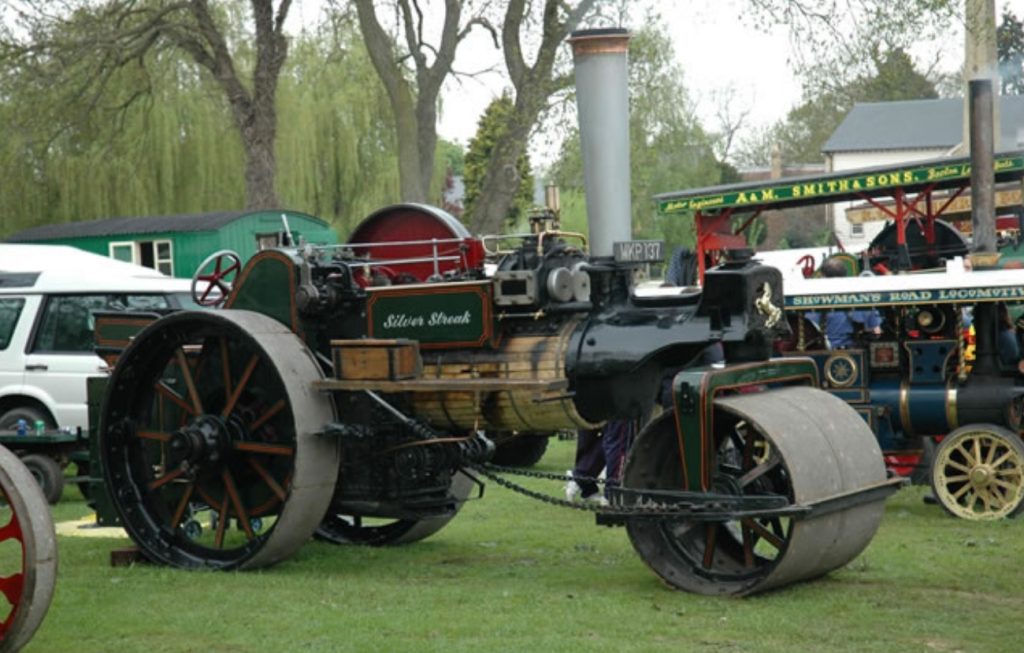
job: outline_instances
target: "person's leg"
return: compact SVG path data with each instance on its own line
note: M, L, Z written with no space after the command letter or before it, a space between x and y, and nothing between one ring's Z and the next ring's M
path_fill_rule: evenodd
M582 480L588 478L597 478L605 464L605 456L602 446L602 438L599 429L582 429L577 432L577 446L575 463L572 473L575 482L579 488L582 497L588 497L598 492L598 486L594 481ZM569 492L567 487L567 497Z

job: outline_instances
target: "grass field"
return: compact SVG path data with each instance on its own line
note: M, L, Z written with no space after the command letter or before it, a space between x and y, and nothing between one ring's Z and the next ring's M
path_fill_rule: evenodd
M597 527L588 515L537 503L490 484L483 500L469 503L451 524L431 539L406 547L387 549L340 547L310 541L296 556L266 571L238 573L186 572L145 565L114 569L109 563L110 551L128 540L76 536L59 538L60 569L55 599L27 653L196 653L380 651L786 651L1020 651L1024 646L1019 620L1024 614L1024 522L970 523L955 520L921 501L923 488L906 488L889 501L880 532L865 553L843 569L818 580L747 599L709 598L670 591L635 556L623 529ZM562 472L570 466L574 443L554 440L539 469ZM54 514L58 521L76 519L88 513L76 490L69 489Z

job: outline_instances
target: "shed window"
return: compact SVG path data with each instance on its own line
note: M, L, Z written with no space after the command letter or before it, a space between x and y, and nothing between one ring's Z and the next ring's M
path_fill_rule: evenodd
M111 258L140 265L154 269L173 277L173 263L172 244L170 240L159 240L157 241L130 241L109 243L109 254Z
M125 262L135 263L135 250L134 243L128 242L121 242L117 243L110 243L109 248L109 256L113 259Z
M268 234L256 234L257 248L259 251L279 247L281 243L280 233L272 233Z
M850 225L851 227L851 236L864 236L864 225L861 223L854 223Z

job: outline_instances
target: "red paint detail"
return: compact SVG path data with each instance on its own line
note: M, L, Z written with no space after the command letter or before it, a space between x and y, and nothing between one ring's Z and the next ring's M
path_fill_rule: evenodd
M482 269L485 255L482 241L471 237L464 227L450 216L412 205L400 205L379 211L366 219L355 229L349 239L349 244L376 244L376 247L353 247L352 251L357 255L377 260L442 257L455 257L455 259L439 261L437 271L441 274ZM410 263L392 263L385 266L375 266L374 270L392 282L423 282L436 273L434 263L427 261ZM356 282L364 286L371 285L372 279L366 279L363 273L356 275Z

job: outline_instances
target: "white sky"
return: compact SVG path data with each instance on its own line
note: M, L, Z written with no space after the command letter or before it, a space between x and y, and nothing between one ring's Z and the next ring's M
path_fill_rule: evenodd
M674 0L663 3L660 10L672 36L679 66L683 70L684 83L706 128L714 130L717 97L731 87L737 107L750 110L748 122L751 126L768 124L782 118L799 101L800 88L787 63L789 44L785 33L769 35L745 26L738 18L744 0L709 0L698 2ZM446 138L466 143L475 132L478 118L486 107L509 83L504 77L500 54L480 32L457 53L456 66L461 71L476 71L493 64L502 73L448 84L438 133Z
M656 2L674 43L677 61L683 73L683 83L696 107L701 123L711 132L719 127L715 114L723 95L731 93L735 114L749 111L743 131L772 123L783 118L800 100L801 88L788 63L790 46L785 29L768 34L747 25L740 17L746 5L746 0L651 0ZM477 123L487 105L509 85L500 54L482 30L475 30L458 51L454 67L461 72L478 72L492 68L496 71L446 83L442 98L442 109L438 131L442 137L466 144L476 131ZM289 21L298 26L316 21L324 0L296 0ZM941 45L941 51L953 62L962 62L963 44L960 30L951 30L950 42ZM533 147L532 157L537 163L551 157ZM996 0L1000 8L1004 2L1024 4L1024 0Z

